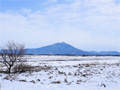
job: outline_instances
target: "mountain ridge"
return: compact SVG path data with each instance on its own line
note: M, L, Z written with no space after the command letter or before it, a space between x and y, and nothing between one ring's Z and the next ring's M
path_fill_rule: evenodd
M120 55L120 52L114 51L103 51L99 52L93 51L85 51L78 49L71 45L67 43L63 42L59 42L51 45L44 46L39 48L32 48L26 49L26 54L42 55Z
M36 54L45 54L58 55L56 54L61 55L66 55L64 54L68 55L66 54L71 55L88 55L89 53L85 51L81 50L78 49L64 42L60 42L62 43L57 43L50 45L39 48L34 49L34 51L33 50L31 51L31 49L27 49L27 55L28 53L31 54L28 52L34 52L35 55Z

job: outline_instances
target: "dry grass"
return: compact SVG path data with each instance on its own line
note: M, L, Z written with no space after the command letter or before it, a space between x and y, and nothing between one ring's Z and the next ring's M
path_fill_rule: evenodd
M28 82L25 80L18 80L22 82Z
M13 69L14 74L15 73L19 72L22 73L20 72L32 71L37 67L25 64L18 64L20 65L16 65Z
M50 83L56 84L60 84L62 82L60 81L53 81Z

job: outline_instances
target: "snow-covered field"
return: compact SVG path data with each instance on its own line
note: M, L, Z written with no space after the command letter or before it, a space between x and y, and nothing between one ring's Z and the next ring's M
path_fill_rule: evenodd
M47 67L40 70L37 70L32 72L18 73L9 75L2 73L0 73L0 90L120 90L120 57L116 56L89 56L85 57L79 56L26 56L27 61L26 63L33 66L38 67L40 66L45 67ZM2 66L1 64L1 68L3 68Z

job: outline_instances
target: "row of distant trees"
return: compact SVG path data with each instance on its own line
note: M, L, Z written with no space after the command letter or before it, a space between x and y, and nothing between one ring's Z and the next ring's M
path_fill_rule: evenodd
M23 44L19 44L12 41L8 41L7 44L1 47L0 48L0 55L1 59L0 59L2 63L6 66L8 73L11 73L12 72L12 68L16 65L19 65L17 64L21 62L22 64L23 60L24 62L23 57L26 51L25 50L25 45Z

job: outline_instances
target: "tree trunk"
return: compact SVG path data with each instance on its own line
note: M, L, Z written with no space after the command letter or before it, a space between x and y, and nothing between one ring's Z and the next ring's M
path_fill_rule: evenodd
M11 73L11 65L8 69L8 73Z

